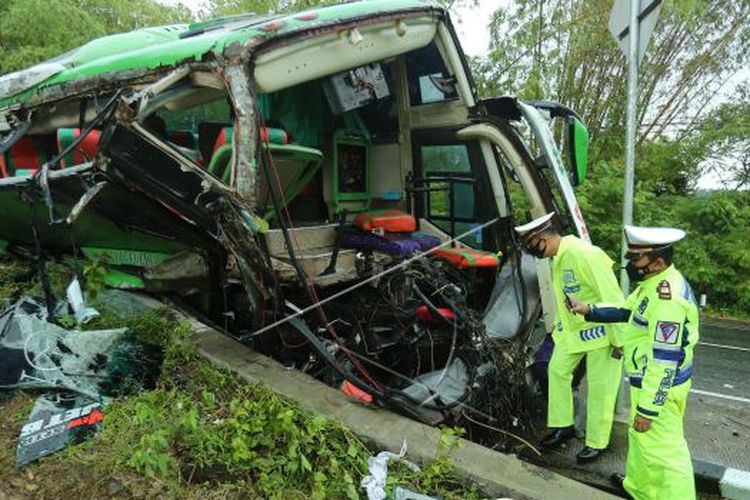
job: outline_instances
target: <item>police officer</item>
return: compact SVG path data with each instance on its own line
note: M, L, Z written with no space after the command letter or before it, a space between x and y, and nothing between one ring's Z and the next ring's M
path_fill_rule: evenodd
M618 327L589 321L569 311L567 301L574 297L583 302L605 302L622 303L623 297L612 270L613 261L599 248L575 236L561 236L554 227L553 212L515 228L528 252L538 258L553 257L553 284L557 305L555 330L553 334L554 348L548 371L548 427L552 432L542 440L542 445L549 448L562 443L574 436L574 415L572 385L573 372L585 356L588 385L586 438L585 446L577 456L580 463L593 461L607 448L609 442L621 372Z
M631 389L631 409L626 476L616 474L612 477L635 499L674 499L687 500L695 498L694 478L690 456L683 430L683 419L691 383L693 348L698 340L698 311L693 293L688 283L672 264L673 244L685 236L684 231L672 228L656 228L625 226L625 233L628 244L628 276L639 285L625 301L625 308L586 305L572 300L571 310L584 314L586 319L593 321L627 321L630 325L624 336L626 365Z

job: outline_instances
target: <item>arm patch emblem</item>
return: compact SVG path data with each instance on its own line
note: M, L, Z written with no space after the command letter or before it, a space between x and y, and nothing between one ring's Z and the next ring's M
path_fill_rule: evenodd
M637 309L640 314L644 314L649 302L648 296L647 298L646 296L641 302L638 307L638 309Z
M659 282L657 289L658 297L662 299L668 300L672 298L670 283L666 279Z
M658 321L656 326L655 339L658 342L668 344L676 344L679 336L680 323Z

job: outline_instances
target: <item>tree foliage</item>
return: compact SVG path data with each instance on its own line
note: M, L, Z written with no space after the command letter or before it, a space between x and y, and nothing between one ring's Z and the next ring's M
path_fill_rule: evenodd
M293 12L311 8L325 6L340 3L338 0L208 0L204 5L200 15L207 18L252 12L260 15Z
M734 189L745 188L750 188L750 99L724 103L702 120L690 141L702 149L704 170L716 175Z
M625 125L626 61L608 30L608 20L613 0L517 0L499 9L490 22L491 43L489 56L475 61L482 92L486 94L516 94L523 98L547 98L566 103L585 117L593 140L603 145L596 153L617 156L623 150L622 137ZM639 143L667 134L681 138L694 130L698 120L725 83L749 65L750 56L750 0L673 0L665 3L641 70L638 119Z
M750 228L748 191L697 192L702 177L709 171L726 179L730 188L750 187L750 90L746 83L733 88L750 62L750 0L666 0L640 72L637 120L636 181L633 219L637 224L677 226L687 230L688 238L677 247L677 264L696 288L709 295L709 304L750 316L750 255L745 239ZM554 99L576 110L587 124L591 134L590 177L577 194L594 241L616 258L621 249L626 101L626 61L607 29L612 0L518 0L501 5L490 20L491 44L488 56L472 60L481 93L487 96L513 94L529 99Z
M170 7L153 0L58 0L51 2L40 0L0 0L0 72L4 73L28 67L66 52L92 39L108 34L129 31L137 28L190 21L191 13L184 6Z
M199 16L206 18L252 12L262 15L301 11L306 9L342 3L342 0L205 0ZM454 11L460 8L465 8L476 6L480 0L435 0L438 4L447 9Z

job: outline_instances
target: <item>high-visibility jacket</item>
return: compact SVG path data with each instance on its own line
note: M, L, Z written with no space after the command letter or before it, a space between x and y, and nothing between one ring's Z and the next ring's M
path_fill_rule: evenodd
M623 296L612 270L613 261L599 248L575 236L568 235L561 238L557 253L553 259L553 281L557 307L555 331L552 333L556 348L561 348L570 353L587 352L607 346L621 346L620 333L623 326L588 321L581 316L569 311L566 304L566 294L584 303L623 303Z
M627 298L625 308L597 306L587 318L598 321L628 321L629 327L623 338L625 345L625 365L631 387L631 409L625 489L635 500L689 500L695 498L695 484L689 450L684 435L684 414L690 389L693 363L693 349L699 339L699 316L693 293L687 281L674 267L670 267L642 282ZM651 429L639 433L631 426L637 414L652 420Z
M652 419L657 418L671 388L686 382L692 374L693 349L699 338L699 315L694 296L689 284L673 265L641 282L626 300L626 308L630 310L629 326L625 339L625 368L632 386L640 389L636 411L644 416Z

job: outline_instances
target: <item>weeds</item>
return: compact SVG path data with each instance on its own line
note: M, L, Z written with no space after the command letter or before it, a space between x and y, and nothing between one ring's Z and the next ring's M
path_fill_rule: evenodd
M107 404L102 430L94 439L44 459L26 469L24 475L13 475L9 466L0 476L5 484L20 483L27 474L35 475L35 494L48 497L73 496L111 496L114 490L130 497L228 498L360 498L363 492L358 485L367 471L367 458L375 453L341 424L304 411L260 384L248 384L229 372L216 368L198 356L189 340L190 328L163 311L150 311L131 318L122 318L117 313L97 304L102 316L84 326L87 330L127 326L140 340L161 346L166 354L156 389ZM390 470L387 488L390 493L397 484L428 494L451 498L476 498L477 492L453 479L449 456L462 434L461 429L444 429L436 459L416 473L394 463ZM28 293L36 285L14 277L24 277L22 266L0 268L14 285L13 293ZM57 293L71 277L71 270L55 267L53 285ZM18 430L3 435L3 449L14 450ZM92 268L87 285L96 282L97 271ZM24 410L32 399L22 394L14 399L25 398ZM9 452L2 461L10 465L12 458ZM13 424L20 430L23 418ZM1 405L14 404L12 400Z
M148 477L163 481L174 494L186 494L185 489L206 482L218 485L228 485L240 478L246 480L256 495L267 498L360 498L359 482L367 470L367 458L374 453L341 424L304 411L260 384L246 384L231 373L216 368L196 356L184 341L179 325L173 325L170 330L174 335L165 347L168 353L158 389L135 397L111 407L105 420L105 429L98 438L112 449L123 450L110 466L115 471L131 468ZM443 429L438 457L418 474L396 466L389 477L389 490L397 484L428 493L455 498L477 497L476 491L465 487L453 479L449 457L463 431L459 429Z

